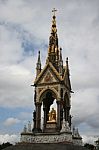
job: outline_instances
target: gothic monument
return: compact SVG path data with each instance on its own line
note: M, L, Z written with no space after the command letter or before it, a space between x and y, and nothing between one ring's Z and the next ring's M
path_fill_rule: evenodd
M79 134L78 129L73 128L73 132L71 129L71 116L70 111L71 107L71 103L70 99L72 90L71 87L69 72L68 58L66 58L66 62L65 66L63 65L62 54L62 48L60 48L58 42L58 38L56 24L56 20L55 9L53 9L53 13L51 30L51 34L49 38L48 55L46 59L46 63L44 68L43 69L41 68L40 51L39 51L38 55L38 59L36 69L36 77L34 83L35 90L34 99L35 109L33 113L33 128L31 131L31 126L29 122L28 126L28 130L27 130L26 126L21 134L21 142L36 143L71 143L75 144L82 145L82 139L80 135ZM56 107L53 106L53 104L56 104ZM43 112L43 117L41 116L42 114L41 112ZM41 123L42 117L43 121Z

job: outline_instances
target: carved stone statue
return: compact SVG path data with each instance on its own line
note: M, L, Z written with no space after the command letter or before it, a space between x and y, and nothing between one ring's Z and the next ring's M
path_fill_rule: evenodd
M62 128L60 132L70 132L70 129L68 121L65 121L65 119L63 119Z
M49 112L48 117L49 118L48 122L56 122L56 111L53 107L52 110Z

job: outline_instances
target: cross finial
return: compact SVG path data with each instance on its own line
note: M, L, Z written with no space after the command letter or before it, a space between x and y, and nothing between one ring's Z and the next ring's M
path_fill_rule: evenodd
M55 12L57 11L54 7L52 11L55 17Z

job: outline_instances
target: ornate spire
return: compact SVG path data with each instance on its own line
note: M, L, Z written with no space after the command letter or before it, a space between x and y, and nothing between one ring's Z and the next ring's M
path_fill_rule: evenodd
M49 39L49 49L50 49L49 53L53 53L54 52L55 54L55 48L58 47L58 38L57 34L56 21L55 10L56 12L55 8L51 11L54 12L52 20L51 34L51 35Z
M60 48L60 61L62 61L62 48Z
M66 59L66 66L68 75L71 75L69 73L69 69L68 60L68 56Z
M40 50L38 53L38 58L36 70L37 70L37 76L41 71L41 63L40 54Z
M59 62L59 72L62 77L63 74L63 66L62 53L62 48L60 48L60 49Z
M49 40L48 56L49 61L52 62L53 65L57 68L59 58L59 54L58 41L57 31L56 24L56 18L55 13L57 10L55 8L51 11L53 12L52 23L51 30L51 34Z
M40 55L40 50L38 53L38 62L36 63L41 64Z
M69 74L69 69L68 60L68 56L66 59L66 66Z
M68 78L68 82L67 87L69 88L70 92L74 93L73 92L71 88L71 84L69 79L70 73L68 61L68 56L66 59L66 70Z

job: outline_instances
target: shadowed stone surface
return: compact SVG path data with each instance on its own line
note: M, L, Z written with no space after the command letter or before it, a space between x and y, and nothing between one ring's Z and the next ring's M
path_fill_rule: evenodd
M79 146L71 144L18 144L20 145L11 146L4 149L5 150L87 150L87 149L81 146Z

